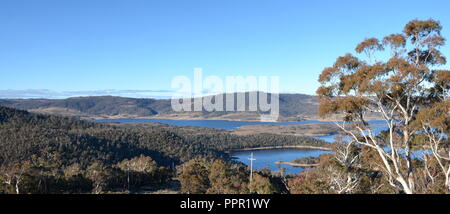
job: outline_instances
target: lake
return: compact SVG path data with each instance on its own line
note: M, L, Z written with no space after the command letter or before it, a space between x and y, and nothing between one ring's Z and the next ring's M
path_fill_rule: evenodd
M315 124L319 123L326 124L333 124L336 122L328 121L321 121L313 120L294 122L270 122L248 121L238 121L216 120L182 120L160 119L142 119L127 118L123 119L111 119L95 120L98 122L132 123L152 123L156 122L174 126L190 126L228 130L233 130L245 125L284 125L307 124ZM329 151L296 149L272 149L270 150L244 151L232 153L232 156L238 160L248 165L249 163L248 158L253 151L255 160L254 163L254 169L260 169L267 168L273 171L278 171L280 166L274 163L277 161L292 161L299 158L308 157L317 157L322 154L329 153ZM368 121L373 127L374 134L378 133L385 128L384 121ZM299 167L295 167L287 165L280 165L286 168L286 173L298 173L305 169ZM323 140L327 142L334 142L335 135L330 135L328 136L318 136L314 138Z
M232 153L233 157L237 160L247 165L250 165L250 161L248 159L252 152L254 160L253 163L253 169L262 169L266 168L274 172L279 170L281 166L286 168L286 173L291 174L295 174L299 173L304 170L304 168L287 165L278 165L274 163L277 161L292 161L300 158L309 157L317 157L322 154L330 153L330 151L313 150L309 150L303 149L302 150L296 149L271 149L269 150L241 151Z

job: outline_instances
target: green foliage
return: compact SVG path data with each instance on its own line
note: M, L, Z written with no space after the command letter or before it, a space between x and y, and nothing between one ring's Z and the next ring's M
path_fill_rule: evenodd
M249 188L252 193L263 194L273 194L278 192L277 188L275 186L271 181L270 178L269 178L258 173L254 173L252 182L250 182Z
M206 193L217 194L231 194L248 193L247 185L248 183L248 176L247 169L242 166L238 164L231 164L226 162L222 160L215 160L211 166L209 177L210 182L211 186Z
M249 173L248 169L241 164L227 162L217 159L213 161L209 161L204 158L197 158L187 162L181 166L179 168L181 172L178 178L181 184L182 192L187 193L197 193L220 194L245 194L249 193L247 186L248 182Z
M196 158L187 162L181 166L181 173L178 177L181 184L181 191L185 193L195 194L206 193L206 192L210 186L210 182L208 178L210 172L209 171L210 165L205 159L201 158Z

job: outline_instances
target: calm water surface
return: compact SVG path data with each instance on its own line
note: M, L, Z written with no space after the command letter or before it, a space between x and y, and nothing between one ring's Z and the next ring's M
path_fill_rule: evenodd
M286 173L292 174L296 174L304 170L303 168L299 167L295 167L288 165L278 165L274 163L277 161L291 161L295 160L299 158L310 157L317 157L322 154L330 153L329 151L313 150L286 149L285 149L273 149L269 150L265 150L245 151L236 152L232 154L238 161L242 162L247 165L250 165L250 161L248 159L252 152L254 158L253 165L254 169L262 169L266 168L272 171L278 171L281 166L286 168Z

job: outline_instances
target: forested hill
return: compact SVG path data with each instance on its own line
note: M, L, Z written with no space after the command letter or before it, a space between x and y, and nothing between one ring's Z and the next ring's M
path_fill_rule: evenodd
M0 99L0 104L9 107L41 113L45 113L69 116L86 117L84 118L95 117L112 117L116 116L127 117L134 117L163 116L169 117L181 115L186 118L192 117L210 119L235 119L258 120L260 115L256 112L209 112L205 111L196 113L188 112L181 113L172 111L170 99L146 99L130 98L107 96L97 96L95 97L77 97L65 99ZM280 115L282 119L289 120L299 120L316 117L318 99L314 96L299 94L280 94ZM248 105L248 93L245 93L247 107Z
M213 158L228 159L227 151L235 149L271 146L301 145L306 146L328 146L325 142L307 137L272 135L268 134L237 136L225 131L216 130L198 131L187 131L183 128L160 126L114 125L84 121L71 117L37 114L0 106L0 165L7 163L29 160L36 156L63 165L79 164L84 167L94 162L101 162L107 164L113 164L126 159L142 155L149 156L162 165L178 164L196 157L201 156Z

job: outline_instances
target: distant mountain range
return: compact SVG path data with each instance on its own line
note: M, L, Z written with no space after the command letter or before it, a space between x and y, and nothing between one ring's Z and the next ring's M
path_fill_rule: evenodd
M89 97L76 97L64 99L0 99L0 105L1 105L34 112L70 116L93 119L108 118L147 117L152 117L186 119L215 119L238 120L260 120L261 111L256 112L246 111L239 112L237 111L217 111L209 112L205 110L198 112L176 112L172 110L170 99L159 99L131 98L111 96L91 96ZM296 121L308 119L317 119L316 115L318 104L318 100L316 96L301 94L280 94L279 98L280 110L280 121ZM244 93L246 100L246 109L248 109L248 97L249 93ZM224 94L224 106L226 97ZM234 93L235 97L239 93Z

